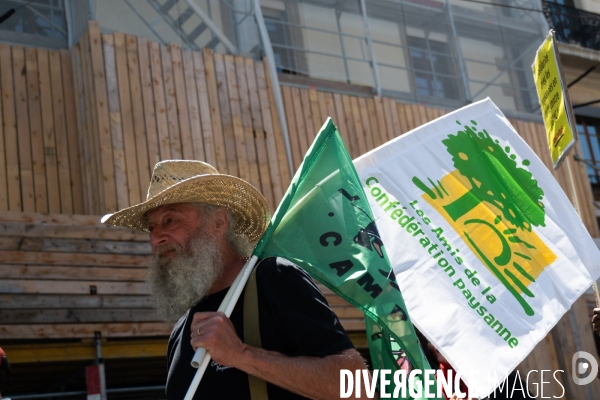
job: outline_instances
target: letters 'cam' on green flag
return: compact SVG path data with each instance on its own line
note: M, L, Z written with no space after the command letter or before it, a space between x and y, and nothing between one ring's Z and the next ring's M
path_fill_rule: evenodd
M414 369L430 369L421 349L385 250L374 222L373 216L352 161L334 124L330 117L321 129L294 177L265 234L256 247L254 254L261 258L272 256L284 257L302 267L312 276L338 295L364 312L370 351L374 368L396 371L398 367L397 361L400 348L405 353Z

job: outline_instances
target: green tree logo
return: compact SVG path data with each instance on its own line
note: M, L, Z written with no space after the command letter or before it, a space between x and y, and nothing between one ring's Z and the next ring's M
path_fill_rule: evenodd
M472 187L467 193L443 207L453 221L456 221L479 204L484 201L497 207L507 221L517 228L530 231L532 226L545 226L545 212L542 200L544 193L530 172L517 165L515 154L510 154L510 147L501 148L498 140L493 140L486 130L476 131L476 121L471 120L473 127L465 125L464 129L442 141L451 155L454 165L463 176L468 179ZM418 178L414 176L413 180L414 184L433 198L437 197L434 192ZM523 159L522 164L526 167L530 162ZM438 188L438 195L443 195Z
M469 125L455 121L464 128L442 140L458 173L468 180L469 184L460 183L454 179L448 179L449 174L436 182L428 178L429 186L415 176L411 181L425 193L424 198L436 209L471 248L475 254L520 303L527 315L531 316L535 313L525 297L534 298L534 294L528 287L546 267L555 260L556 256L532 230L532 226L545 227L545 212L542 200L544 193L530 172L518 164L516 156L509 146L503 148L498 140L494 140L485 129L478 131L476 121L471 120ZM486 204L487 212L473 210L482 203ZM523 160L519 163L525 167L530 164L529 160ZM444 237L444 245L451 250ZM499 240L489 240L494 236Z

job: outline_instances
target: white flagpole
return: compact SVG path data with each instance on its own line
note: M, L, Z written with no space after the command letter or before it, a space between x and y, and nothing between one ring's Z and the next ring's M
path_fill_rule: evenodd
M254 267L258 259L254 254L248 261L236 278L226 295L218 309L219 312L223 312L228 317L230 317L244 287L247 282ZM196 350L196 352L191 362L192 366L198 369L190 385L184 400L191 400L194 395L211 358L209 353L203 348L201 347Z

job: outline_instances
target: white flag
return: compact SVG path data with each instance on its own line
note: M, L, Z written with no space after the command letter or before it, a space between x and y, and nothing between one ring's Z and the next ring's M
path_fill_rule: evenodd
M486 99L440 118L387 143L357 159L355 165L366 193L413 322L463 376L472 396L485 397L520 363L600 274L600 253L562 190L551 174L490 99Z

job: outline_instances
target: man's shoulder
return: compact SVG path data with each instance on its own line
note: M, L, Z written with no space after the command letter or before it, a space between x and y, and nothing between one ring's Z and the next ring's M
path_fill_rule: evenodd
M258 280L300 280L312 283L313 282L309 274L297 265L286 259L279 257L269 257L259 261L256 272Z
M171 332L170 338L169 342L170 341L176 338L184 327L187 319L188 313L187 311L185 314L181 316L177 322L175 324Z

